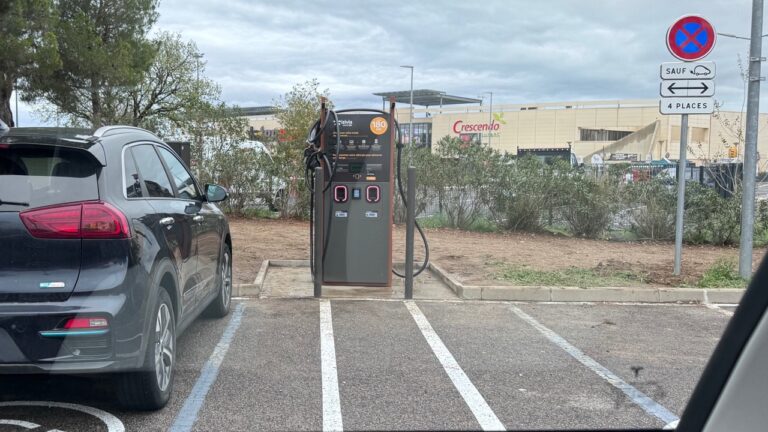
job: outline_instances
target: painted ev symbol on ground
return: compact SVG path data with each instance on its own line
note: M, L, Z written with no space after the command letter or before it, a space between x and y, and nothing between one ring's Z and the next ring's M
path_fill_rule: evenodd
M110 432L124 432L125 428L122 422L112 414L92 407L68 403L41 401L14 401L12 402L0 402L0 431L9 431L28 430L54 432L67 432L77 430L101 431Z

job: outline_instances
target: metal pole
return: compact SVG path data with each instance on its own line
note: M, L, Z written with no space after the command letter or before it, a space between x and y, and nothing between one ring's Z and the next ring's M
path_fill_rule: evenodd
M488 142L489 148L491 145L491 140L492 130L491 125L493 121L492 119L493 103L493 92L489 92L490 96L489 111L489 131Z
M323 266L323 239L324 235L323 230L324 224L323 220L324 213L323 188L324 180L322 167L315 167L315 173L314 208L310 210L314 211L314 249L313 253L315 266L314 273L314 298L320 298L322 294Z
M407 199L406 222L406 243L405 266L405 299L412 299L413 297L414 237L415 215L415 199L416 171L413 166L409 166L407 170Z
M752 273L752 261L755 191L757 140L758 134L759 109L762 39L763 15L763 0L753 0L752 11L752 22L749 61L748 86L748 94L746 120L745 148L743 166L743 186L739 264L739 273L742 278L749 278Z
M409 148L408 157L408 164L409 168L412 164L413 150L413 75L414 69L411 65L410 70L411 70L410 87L410 103L409 126L409 135L408 150Z
M16 88L14 89L15 99L15 109L16 113L15 114L14 122L15 127L19 127L20 125L19 118L18 97L18 89Z
M688 114L682 114L681 119L680 152L678 164L677 177L678 187L675 232L675 246L674 269L674 275L681 275L681 259L682 251L684 206L685 196L685 184L686 158L688 131Z

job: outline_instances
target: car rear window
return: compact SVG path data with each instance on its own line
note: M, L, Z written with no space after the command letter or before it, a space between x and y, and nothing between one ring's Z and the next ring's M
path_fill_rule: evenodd
M0 211L19 211L24 209L99 198L97 179L98 166L89 155L79 150L59 147L14 145L0 148Z

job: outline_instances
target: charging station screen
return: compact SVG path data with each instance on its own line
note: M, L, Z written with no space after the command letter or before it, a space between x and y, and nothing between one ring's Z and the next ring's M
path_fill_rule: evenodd
M335 145L340 144L336 173L334 179L341 182L350 181L387 181L390 177L391 158L390 135L393 131L388 119L383 114L338 114L338 121L332 120L326 130L326 145L329 149L333 159L336 159ZM339 134L338 141L336 126L337 121Z

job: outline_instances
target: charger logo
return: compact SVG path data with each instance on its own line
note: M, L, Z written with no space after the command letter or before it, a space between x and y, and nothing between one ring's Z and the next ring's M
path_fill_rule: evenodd
M370 128L373 133L377 135L381 135L386 132L388 128L388 124L386 119L382 117L376 117L371 120Z
M339 127L352 127L353 123L352 120L346 119L342 119L337 122L334 122L334 126L338 123Z

